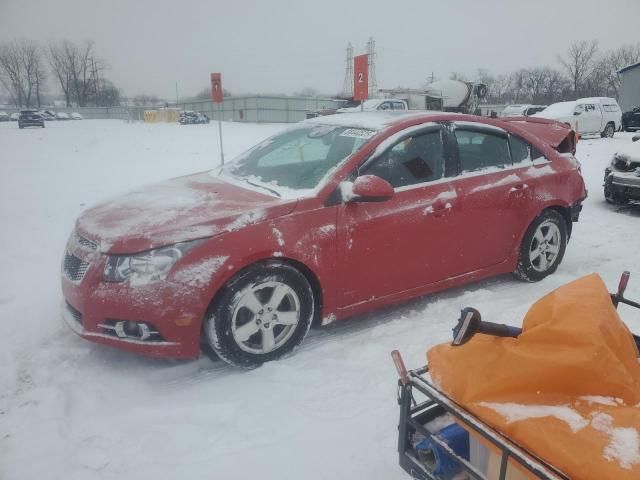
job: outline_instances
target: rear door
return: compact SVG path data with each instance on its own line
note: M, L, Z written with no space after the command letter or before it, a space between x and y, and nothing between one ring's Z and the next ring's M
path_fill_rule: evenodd
M518 247L521 233L526 227L535 210L534 189L527 171L532 165L528 149L520 153L516 163L512 162L510 142L507 132L499 128L463 123L454 123L450 132L452 144L456 146L458 169L457 175L450 180L456 191L456 211L452 218L453 224L450 228L458 233L452 238L458 254L455 264L456 271L451 274L460 274L494 266L508 260Z

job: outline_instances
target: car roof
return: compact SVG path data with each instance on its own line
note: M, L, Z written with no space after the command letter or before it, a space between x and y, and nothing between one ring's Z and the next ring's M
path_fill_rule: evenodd
M378 131L395 124L401 123L406 120L423 118L426 120L434 116L451 115L459 115L446 112L436 111L391 111L387 110L385 111L351 112L317 117L303 121L308 124L329 125L351 128L360 128Z
M599 103L605 101L616 103L617 103L615 99L608 97L588 97L584 98L581 98L576 101L581 103L585 102L594 103Z

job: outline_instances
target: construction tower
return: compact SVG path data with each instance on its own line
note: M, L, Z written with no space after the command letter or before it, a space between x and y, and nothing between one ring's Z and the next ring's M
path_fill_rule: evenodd
M368 90L370 98L377 98L379 93L378 90L378 86L376 76L376 67L375 62L376 58L375 45L375 40L371 36L366 45L366 50L368 57Z
M346 65L344 82L343 86L342 95L347 98L353 97L353 74L354 76L353 67L353 47L351 43L349 43L346 50L346 60L345 58Z

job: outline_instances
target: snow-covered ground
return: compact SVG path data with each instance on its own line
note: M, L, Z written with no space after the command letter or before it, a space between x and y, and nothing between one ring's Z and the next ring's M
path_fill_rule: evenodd
M209 168L218 162L217 125L149 125L97 120L77 122L49 122L47 128L19 130L14 122L0 124L0 384L0 478L5 479L209 479L404 479L397 464L396 441L397 430L396 375L388 352L399 347L411 368L425 363L424 351L431 345L448 340L461 306L475 306L489 320L518 325L531 302L563 283L595 270L614 290L621 270L632 269L629 297L640 298L640 211L606 205L602 193L603 170L615 150L631 144L630 135L617 133L614 139L585 139L579 143L578 154L590 194L559 271L539 284L526 284L505 276L459 288L313 331L294 356L247 373L204 358L189 363L146 359L81 340L59 321L59 268L64 246L76 216L89 205L142 184ZM286 126L224 124L227 159ZM640 314L623 307L621 312L632 328L640 332Z

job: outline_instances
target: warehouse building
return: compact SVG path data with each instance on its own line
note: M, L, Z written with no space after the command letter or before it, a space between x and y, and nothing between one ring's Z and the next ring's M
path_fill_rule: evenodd
M621 84L618 102L623 112L629 111L636 107L640 106L640 62L627 66L619 70L618 73L621 78Z

